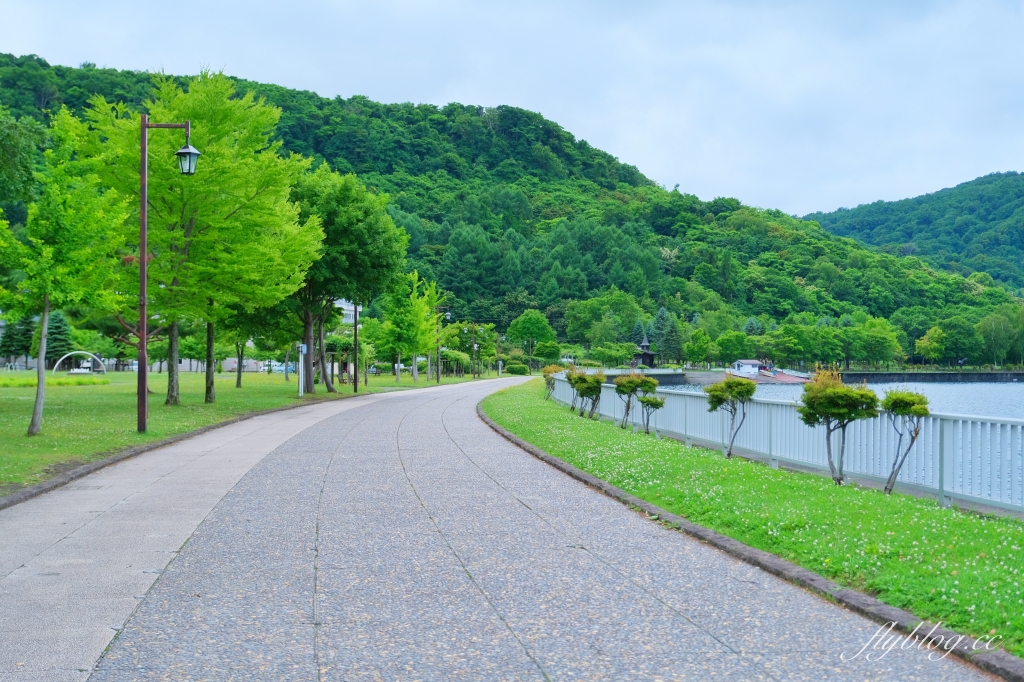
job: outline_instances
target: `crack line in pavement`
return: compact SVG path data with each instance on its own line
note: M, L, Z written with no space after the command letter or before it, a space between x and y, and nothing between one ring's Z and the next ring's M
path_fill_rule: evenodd
M170 566L180 555L185 546L190 542L195 534L206 522L209 517L226 497L231 494L248 474L265 459L278 449L294 438L308 429L320 423L339 415L335 414L327 417L309 426L295 434L266 454L258 462L254 463L246 473L227 490L218 502L213 505L207 514L196 526L173 554L156 578L137 601L131 612L125 619L120 628L117 628L114 636L104 649L100 656L92 666L89 671L89 676L87 680L92 678L93 674L97 671L100 663L117 642L126 630L128 625L148 598L151 592L156 589L164 573ZM227 443L207 451L189 461L191 462L196 461L204 456L221 448L239 439L235 438ZM268 424L249 433L257 433L272 425ZM144 490L158 481L154 481L142 489ZM307 415L313 410L311 409L302 413ZM170 472L159 477L161 479L167 476ZM314 601L315 599L315 580L314 582ZM314 606L314 621L316 619ZM315 647L315 633L314 635L314 649ZM314 624L314 634L316 627ZM290 421L293 417L288 418ZM297 412L303 408L295 411Z
M324 470L317 500L317 511L315 527L313 571L313 592L312 597L313 619L313 652L316 675L318 682L322 679L322 671L320 661L319 633L321 624L319 616L319 582L320 527L321 521L323 496L326 486L328 474L335 459L345 445L344 440L354 429L374 413L370 412L356 422L352 423L348 430L341 437ZM372 405L380 400L374 400L367 404ZM359 409L364 406L352 408L352 410Z
M697 623L679 609L670 604L653 592L633 579L590 548L589 544L581 548L635 588L661 604L666 608L719 643L728 651L735 654L740 653L713 633L710 629ZM496 479L467 454L461 446L451 435L445 422L445 416L447 409L464 398L458 398L445 408L441 416L441 423L450 441L457 447L464 457L512 499L516 500L556 533L561 535L568 540L574 540L569 532L554 525L544 516L533 509ZM577 536L578 541L584 541L583 537Z
M400 437L402 425L406 417L414 411L410 409L401 419L396 430L396 443L398 458L407 481L421 507L452 554L456 558L469 580L479 592L508 631L521 647L526 655L534 664L547 682L552 681L539 662L529 650L483 587L475 578L438 524L436 519L430 512L410 476L401 453ZM427 402L432 402L446 396L438 396Z
M310 428L322 422L337 416L342 413L338 413L324 418L308 426L292 436L267 453L257 462L237 481L225 493L217 503L213 505L207 515L200 521L189 535L175 551L156 579L150 585L142 596L138 599L136 604L132 611L124 621L104 650L92 667L89 672L89 679L91 679L94 673L98 670L99 664L106 656L125 631L127 627L141 607L147 600L150 594L158 585L163 574L178 557L183 549L192 539L195 534L206 522L209 517L226 497L231 494L252 470L268 457L291 440ZM316 650L316 614L315 610L316 584L315 580L316 572L315 563L314 566L314 654ZM193 459L190 462L196 461L204 456L221 448L239 439L235 438L227 443L207 451ZM249 435L264 430L273 424L268 424L245 435ZM296 416L307 415L314 410L309 409ZM358 409L363 406L357 406L349 409ZM147 485L145 489L158 481L154 481L149 485ZM160 477L162 479L171 472ZM294 412L298 412L303 409L300 408ZM292 420L295 417L289 417L288 420ZM318 524L319 522L319 507L318 509Z

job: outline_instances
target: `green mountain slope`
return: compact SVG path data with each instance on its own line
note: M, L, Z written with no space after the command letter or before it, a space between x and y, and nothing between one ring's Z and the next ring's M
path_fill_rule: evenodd
M894 202L879 201L854 208L807 215L803 219L817 221L826 229L835 234L854 238L892 253L917 255L945 269L967 275L975 271L983 271L1015 288L1024 287L1024 174L1009 172L988 175L930 194Z
M513 107L444 106L377 103L361 97L331 99L278 86L238 81L241 90L254 90L284 110L278 132L289 150L319 158L342 170L356 172L369 185L392 196L392 217L411 234L409 266L455 294L454 313L481 321L495 321L501 329L525 308L540 307L563 337L575 341L595 340L601 321L618 330L601 338L629 337L636 315L621 311L583 320L570 303L620 291L634 296L644 318L663 307L687 321L698 319L715 339L722 331L742 328L750 316L758 316L764 329L799 314L801 324L832 324L844 314L935 320L961 314L974 323L997 305L1013 300L1003 289L933 270L920 260L879 253L824 231L816 222L797 220L779 211L752 209L729 197L710 200L658 187L633 167L597 149L538 114ZM140 72L51 66L39 58L0 55L0 101L16 114L44 119L46 110L62 104L81 112L92 92L139 106L147 95L150 75ZM917 322L904 330L910 339L920 336Z

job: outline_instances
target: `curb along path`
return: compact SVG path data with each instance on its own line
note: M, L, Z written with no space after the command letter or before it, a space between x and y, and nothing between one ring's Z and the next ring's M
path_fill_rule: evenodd
M514 380L400 394L318 422L268 454L223 497L155 584L97 666L91 680L109 682L141 679L408 680L529 680L766 679L984 680L990 677L953 657L931 662L924 651L894 651L880 661L840 661L841 652L856 653L876 632L879 625L675 530L658 525L520 450L476 417L479 399Z

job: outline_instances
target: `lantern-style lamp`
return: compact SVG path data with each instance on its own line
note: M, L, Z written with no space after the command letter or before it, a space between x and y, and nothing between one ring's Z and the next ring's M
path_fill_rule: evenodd
M177 151L176 155L178 159L181 174L190 176L195 174L197 161L201 153L189 144L189 138L186 138L186 145Z

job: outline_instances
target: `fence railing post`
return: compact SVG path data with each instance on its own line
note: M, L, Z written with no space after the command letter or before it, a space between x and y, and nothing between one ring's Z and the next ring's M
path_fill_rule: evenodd
M768 445L769 467L778 470L779 464L778 460L774 457L773 440L774 433L775 409L775 404L768 404Z
M692 441L688 424L688 419L689 405L691 401L688 397L683 397L683 427L685 439L685 443L687 447L692 447Z
M940 506L949 507L953 501L946 492L949 488L947 481L947 471L953 460L952 456L955 443L954 421L950 419L940 418L940 424L938 482L938 494Z

